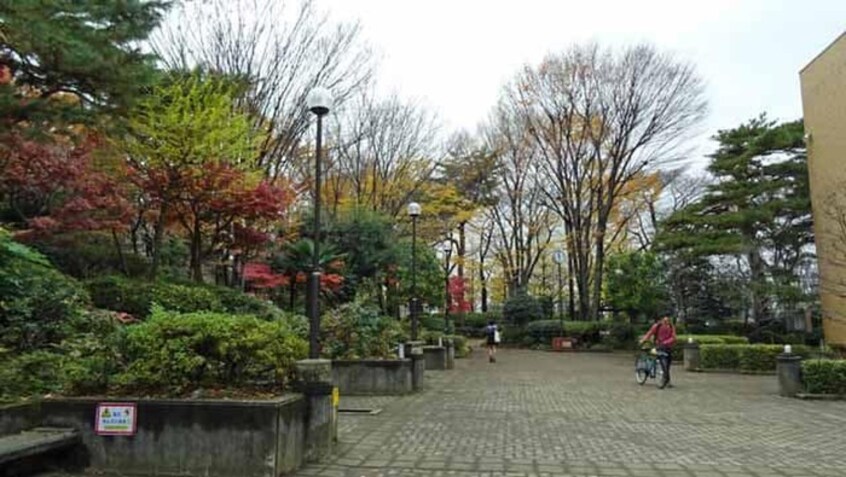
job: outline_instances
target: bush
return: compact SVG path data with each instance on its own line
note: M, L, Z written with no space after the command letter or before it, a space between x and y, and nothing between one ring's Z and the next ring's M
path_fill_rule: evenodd
M61 373L61 366L63 358L59 353L38 350L21 354L6 360L0 361L0 401L6 401L25 397L38 396L59 391L61 387L60 379Z
M464 314L464 326L470 328L483 328L491 321L498 323L502 321L502 317L499 313L485 312L487 313L479 312L472 312Z
M380 316L378 308L368 307L355 302L343 305L323 315L321 326L323 348L322 353L330 359L345 359L388 358L394 356L394 349L396 345L407 340L407 335L398 321L392 318Z
M99 276L124 273L123 264L116 248L111 234L99 232L77 232L58 235L34 242L32 246L46 256L61 272L82 280L89 279ZM146 275L149 267L148 262L145 258L132 253L124 253L123 261L126 265L126 271L130 276L137 277Z
M13 241L7 232L0 228L0 347L16 353L28 352L61 342L72 330L73 323L82 315L90 300L85 290L75 280L58 272L43 255Z
M807 360L802 362L802 378L806 389L808 393L821 394L846 395L846 360Z
M783 346L779 345L743 344L703 344L701 348L701 366L705 369L720 369L753 372L773 371L776 369L777 357L783 350ZM799 355L808 356L810 351L806 346L798 345L793 348L794 353Z
M523 341L529 345L549 345L554 337L563 336L561 320L541 320L530 322L524 327L525 331L525 337Z
M418 316L419 326L425 330L441 332L445 331L445 318L441 315L426 314Z
M225 312L232 314L246 314L269 320L285 319L290 316L269 302L230 288L204 285L162 282L153 283L141 280L131 279L116 275L98 278L87 282L94 304L99 308L127 313L137 318L143 319L149 315L152 304L155 303L167 310L189 313L201 311Z
M683 360L683 347L690 337L695 342L701 345L710 344L748 344L748 339L742 336L726 335L697 335L686 334L682 335L678 335L677 340L671 351L673 360Z
M148 321L128 327L124 343L126 370L115 377L112 387L122 393L143 393L179 395L197 388L230 389L281 389L288 381L293 371L293 363L307 355L307 342L296 335L287 324L277 321L264 321L252 316L202 312L183 314L156 307Z
M471 354L472 348L469 341L467 337L460 335L451 335L447 337L452 339L454 344L456 358L465 358Z
M544 316L542 306L538 300L524 292L520 292L509 298L505 303L503 310L503 319L508 323L522 326L529 322L543 319Z

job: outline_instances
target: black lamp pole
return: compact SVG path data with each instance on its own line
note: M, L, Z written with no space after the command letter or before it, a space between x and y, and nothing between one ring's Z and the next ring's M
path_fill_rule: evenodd
M416 227L417 219L420 214L420 206L416 203L411 203L408 207L408 212L412 221L412 257L411 270L412 280L410 306L411 326L411 340L416 342L418 335L418 302L416 282Z
M308 102L309 110L317 116L315 163L314 213L313 222L313 245L311 271L308 280L306 302L306 312L309 319L309 359L319 359L320 351L319 339L320 317L320 307L319 300L321 272L320 267L320 244L321 232L320 227L321 191L322 124L323 118L329 111L329 105L331 98L328 91L322 88L317 88L309 95Z

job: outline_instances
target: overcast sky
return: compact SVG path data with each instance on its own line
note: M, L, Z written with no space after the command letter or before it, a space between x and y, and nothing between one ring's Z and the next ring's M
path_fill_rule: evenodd
M701 157L714 147L706 138L719 129L732 127L763 112L783 121L802 116L798 71L846 29L846 0L545 0L423 0L316 0L321 9L328 10L335 20L360 20L366 37L380 56L378 80L382 88L415 99L437 111L448 131L463 128L473 131L495 103L501 86L524 64L537 64L547 52L564 50L571 44L591 41L614 46L646 41L695 64L707 84L710 114L696 143L695 162L701 166L706 161Z

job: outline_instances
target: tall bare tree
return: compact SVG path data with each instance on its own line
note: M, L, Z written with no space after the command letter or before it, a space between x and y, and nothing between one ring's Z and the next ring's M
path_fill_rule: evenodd
M300 156L301 143L312 119L305 108L305 98L313 88L320 86L330 89L338 107L368 84L373 73L374 64L370 50L362 40L360 25L332 23L326 14L317 10L312 0L304 0L295 7L288 6L283 0L208 0L201 2L182 2L153 38L152 45L167 67L186 69L201 67L217 72L243 78L249 85L244 99L246 108L254 113L255 128L262 132L264 138L258 151L260 163L272 179L290 172L293 164Z
M537 150L519 117L515 117L507 104L502 104L494 113L486 134L488 149L494 151L499 161L494 173L499 187L493 195L498 199L487 211L495 230L493 235L494 253L504 268L509 294L527 286L541 257L551 242L556 224L547 205L540 172L537 167Z
M619 51L605 50L596 45L575 46L562 54L550 55L536 68L526 68L505 91L504 97L514 111L519 111L536 146L550 184L546 191L551 207L562 217L569 235L568 244L579 288L580 315L583 320L595 316L600 306L603 270L609 220L624 187L639 174L649 169L681 159L684 153L683 142L703 118L706 110L702 83L691 65L679 61L648 46L636 46Z
M392 217L398 216L422 185L431 178L437 166L438 149L437 145L438 121L434 114L414 102L404 101L393 95L383 99L377 99L368 94L362 94L348 104L346 110L337 116L333 134L334 145L327 174L333 185L335 203L345 198Z

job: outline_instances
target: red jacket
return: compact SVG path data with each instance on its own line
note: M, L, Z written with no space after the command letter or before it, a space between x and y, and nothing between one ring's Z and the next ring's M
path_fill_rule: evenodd
M644 341L654 336L656 340L657 346L670 347L676 342L676 333L673 324L665 325L659 321L651 327L644 337Z

